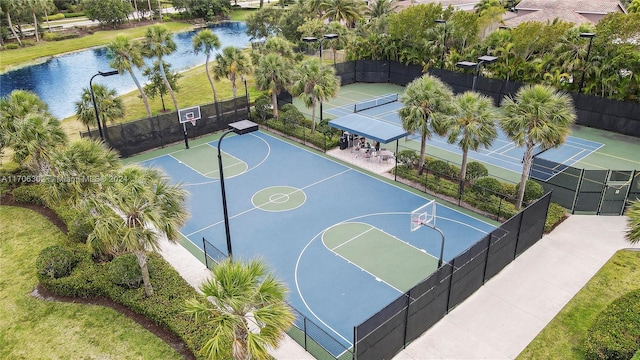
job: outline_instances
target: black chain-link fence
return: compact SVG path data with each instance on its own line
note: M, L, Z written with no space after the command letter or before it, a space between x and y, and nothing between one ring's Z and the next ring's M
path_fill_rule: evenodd
M407 345L420 336L456 306L461 303L518 256L542 238L544 225L551 196L549 192L543 197L536 201L454 259L441 267L433 274L354 329L355 358L359 360L380 359L390 359ZM446 239L446 241L455 241L455 239Z
M607 215L622 215L630 201L640 199L640 170L587 170L566 165L539 157L535 157L533 161L530 178L540 184L545 190L553 192L552 201L564 207L571 213Z
M167 114L157 115L151 118L145 118L134 121L107 126L103 129L105 141L125 158L148 150L161 147L184 140L183 124L180 124L177 113L173 112ZM219 102L217 108L215 103L200 105L201 119L197 121L195 126L185 123L189 139L195 138L218 131L226 129L230 123L248 118L249 112L249 105L248 98L244 96ZM96 130L89 132L81 132L81 137L99 138L99 134Z

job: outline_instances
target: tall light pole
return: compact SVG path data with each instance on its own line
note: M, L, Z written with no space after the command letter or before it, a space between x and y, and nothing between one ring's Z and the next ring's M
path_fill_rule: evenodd
M447 33L446 20L442 19L437 19L436 18L435 23L439 24L443 24L444 29L442 41L443 50L442 51L440 69L443 69L444 65L444 61L446 49L446 35Z
M495 62L498 58L494 56L485 55L478 58L478 62L463 61L456 63L457 67L468 69L474 69L474 74L471 91L475 90L476 83L480 68L484 64L489 64Z
M323 64L323 59L322 55L323 49L323 41L326 40L338 39L339 35L334 33L329 33L331 34L326 34L320 39L311 36L302 38L303 42L310 43L315 42L319 42L319 55L321 63L321 67ZM323 104L321 100L320 102L320 122L324 121L323 120ZM334 55L334 67L335 65L335 56L335 52Z
M229 124L229 129L222 135L218 141L218 159L220 178L222 201L224 221L228 256L231 261L232 259L232 247L230 233L229 220L227 206L222 159L221 150L222 140L227 134L234 133L241 135L257 131L258 129L258 125L252 121L246 120L239 121Z
M581 33L578 35L582 38L589 38L589 41L588 48L585 60L585 64L583 68L580 82L579 87L578 93L581 93L583 88L586 69L589 59L590 51L592 43L592 41L596 34L594 33Z
M474 69L474 73L471 91L475 91L476 83L480 68L484 64L489 64L495 62L498 58L494 56L485 55L478 58L478 62L474 62L464 61L456 63L457 67L468 69ZM464 183L464 179L460 177L459 182L458 193L460 197L463 193Z
M97 76L101 76L106 77L116 75L120 73L116 70L113 71L105 72L98 71L98 73L92 76L89 83L90 87L90 91L92 99L95 114L100 137L102 139L104 139L104 136L101 124L101 122L98 110L92 85L92 80Z

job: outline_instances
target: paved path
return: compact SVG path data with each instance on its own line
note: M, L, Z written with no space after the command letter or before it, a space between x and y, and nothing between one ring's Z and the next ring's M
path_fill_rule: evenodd
M514 359L617 250L631 247L624 239L624 230L626 226L626 217L615 217L572 215L550 234L545 237L519 257L470 297L394 358L402 360L445 359ZM182 246L164 242L161 253L192 286L196 287L210 275L209 271ZM294 341L287 337L283 345L271 354L276 358L282 360L314 359Z

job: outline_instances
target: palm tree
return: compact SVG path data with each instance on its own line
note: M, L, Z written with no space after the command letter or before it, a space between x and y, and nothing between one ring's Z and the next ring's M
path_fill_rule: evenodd
M394 12L398 7L395 0L375 0L370 3L368 8L366 9L365 14L372 18L376 18L385 16L390 14Z
M9 134L9 143L13 151L12 160L29 168L37 175L46 175L49 171L49 158L53 149L66 143L67 138L58 120L46 114L38 113L29 113L20 121L15 124L15 132Z
M453 97L453 93L450 87L438 78L427 74L414 80L406 87L405 91L401 96L401 102L405 105L399 111L404 129L412 133L419 132L421 137L421 143L419 165L420 175L424 167L426 148L426 140L432 137L433 123L437 122L451 112L451 104Z
M356 21L362 18L362 14L364 11L364 2L353 0L323 0L320 5L320 9L324 12L323 19L327 19L330 21L336 21L345 23L349 27L353 27Z
M105 177L117 170L120 165L119 155L116 151L110 148L102 141L85 138L81 138L62 148L57 148L52 151L50 157L50 163L51 167L49 175L52 181L46 177L44 182L47 187L45 198L50 205L65 201L69 204L74 205L83 197L94 193L101 188L101 178ZM64 181L56 181L60 178Z
M336 96L340 87L340 80L335 75L334 67L323 66L320 60L315 57L302 62L294 76L294 80L291 89L292 96L300 96L305 106L312 109L312 124L311 133L315 133L315 122L316 104L325 100Z
M211 52L215 49L219 49L221 45L218 37L212 31L208 29L204 29L197 33L197 35L193 37L193 48L195 55L202 51L206 56L205 65L205 69L208 80L212 89L215 104L217 110L218 102L217 93L212 79L209 70L209 63Z
M140 46L132 41L127 35L117 35L107 47L109 55L111 56L110 66L122 73L126 71L129 73L137 88L143 101L147 114L148 118L152 118L152 114L149 103L148 98L141 85L134 73L133 67L141 68L145 65Z
M24 119L29 114L40 114L44 116L50 116L47 105L33 92L24 90L13 90L10 94L4 97L0 97L0 151L6 146L11 146L11 134L16 133L16 125Z
M249 73L251 67L249 58L240 48L229 46L223 49L221 55L220 53L216 55L216 64L213 70L215 79L217 80L226 77L231 81L233 95L236 99L237 93L236 79L239 75L242 81L245 79L245 75Z
M498 116L497 108L493 104L493 100L490 98L475 92L465 92L454 97L451 114L444 118L441 124L437 123L433 126L439 129L438 133L448 133L448 143L452 144L457 143L462 151L462 158L460 174L460 193L462 193L462 187L466 178L466 174L468 155L469 150L477 151L481 145L488 149L497 135L496 127Z
M207 341L201 351L209 359L231 358L235 360L262 359L271 359L267 349L277 347L284 334L291 326L295 318L285 300L287 290L285 285L268 272L266 265L262 261L254 260L246 263L233 262L229 259L213 267L211 278L200 286L201 295L199 299L188 300L186 313L194 316L197 321L203 320L214 329L213 337Z
M628 229L625 235L625 237L630 243L634 245L640 242L640 200L636 200L631 202L631 204L628 208L626 214L628 218L627 223Z
M118 97L115 89L108 89L106 86L98 84L92 84L97 108L103 124L108 121L112 123L116 120L124 117L125 113L124 105L122 99ZM96 125L96 116L90 88L83 88L80 100L75 103L76 115L77 119L89 128L90 125Z
M281 90L287 87L291 84L293 77L293 71L290 63L283 58L282 56L275 53L271 53L261 58L254 72L254 78L258 89L263 91L270 90L272 99L273 117L278 118L277 96Z
M145 293L148 298L154 294L147 265L147 252L159 250L160 240L166 237L169 241L176 242L179 236L179 229L186 221L188 214L185 205L187 194L180 184L170 185L168 178L155 169L127 166L116 173L111 182L103 184L103 189L90 198L83 204L95 218L94 229L87 239L88 246L96 253L105 253L115 255L130 253L135 254L142 272Z
M20 38L15 31L15 29L12 23L11 13L14 13L19 11L21 4L19 1L9 0L0 0L0 8L6 15L8 27L9 27L13 35L14 39L16 39L19 45L23 46L22 42Z
M521 209L526 184L532 163L534 147L540 146L543 150L559 146L564 143L571 131L571 127L576 119L576 114L571 97L565 93L557 92L554 88L544 85L528 85L523 87L512 97L505 97L501 104L504 114L500 122L502 128L510 139L518 146L524 146L523 169L518 194L516 209Z
M172 36L172 33L163 26L159 25L155 25L148 28L143 43L143 54L150 58L156 58L159 64L164 64L163 57L176 51L177 46ZM178 111L179 107L173 90L167 79L164 66L160 66L160 72L166 87L169 92L174 104L175 110Z

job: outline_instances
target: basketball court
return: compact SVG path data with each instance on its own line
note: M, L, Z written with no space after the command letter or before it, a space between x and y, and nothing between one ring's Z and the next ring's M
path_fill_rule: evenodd
M393 183L385 181L315 152L310 151L263 132L225 137L221 151L234 259L263 258L290 289L289 303L341 344L342 348L330 348L334 357L352 346L353 329L401 294L427 277L436 270L440 257L446 263L475 243L495 228L495 223L465 214ZM218 143L214 136L201 140L193 141L189 150L180 145L147 154L138 160L140 164L164 169L173 182L180 183L191 193L187 205L192 216L181 230L185 241L202 262L203 238L222 252L227 253L218 164ZM427 205L413 216L421 219L412 221L411 212ZM444 247L440 230L446 239Z

